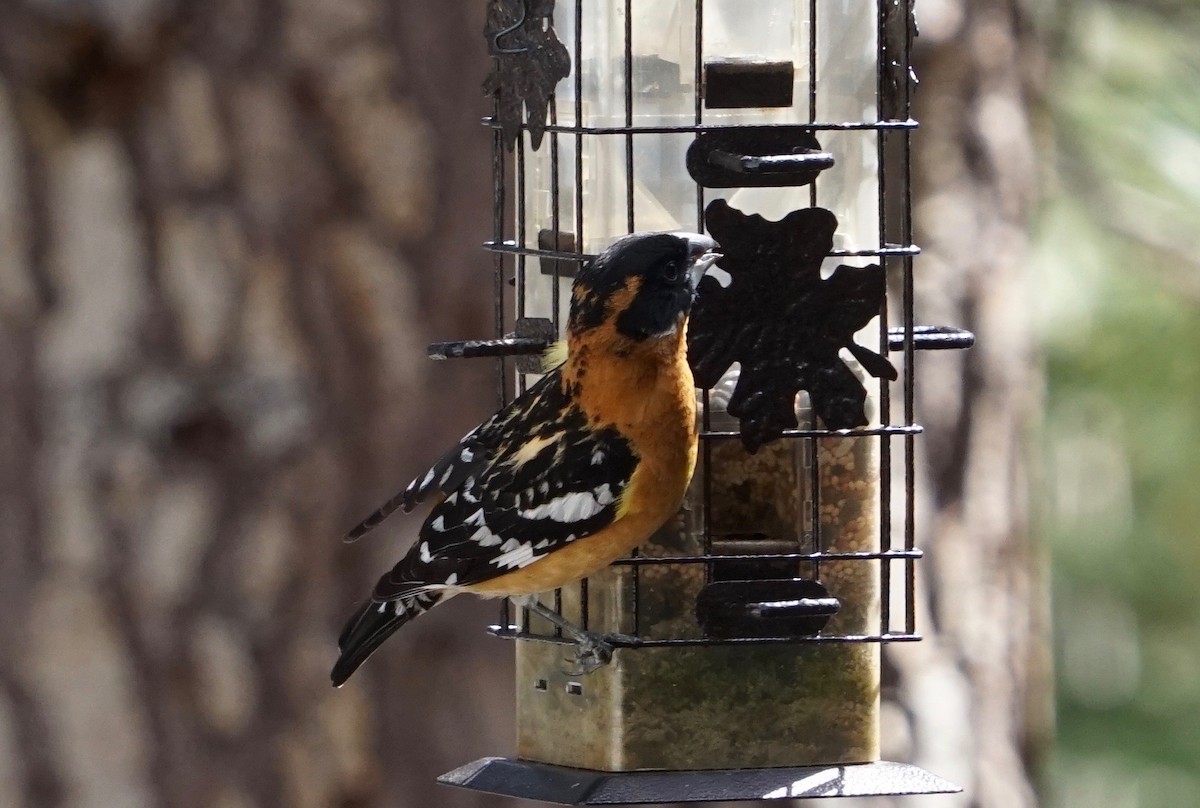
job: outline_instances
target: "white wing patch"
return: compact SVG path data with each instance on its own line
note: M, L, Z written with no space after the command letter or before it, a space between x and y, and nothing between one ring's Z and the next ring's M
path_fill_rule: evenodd
M532 520L547 519L567 524L587 519L598 513L614 500L609 484L604 484L593 491L575 492L565 494L533 508L520 511L520 517Z
M481 546L488 547L499 545L501 541L500 537L493 533L486 523L483 509L479 509L464 520L463 524L467 526L476 526L477 530L469 537L469 540L476 542Z
M500 548L502 553L489 561L499 567L504 567L510 569L520 568L528 565L538 559L530 542L522 542L511 537Z
M479 543L481 547L489 547L501 544L499 536L495 535L485 524L477 529L470 537L470 540Z
M464 501L474 504L479 502L480 498L474 495L473 491L475 484L475 479L473 476L467 478L461 490Z

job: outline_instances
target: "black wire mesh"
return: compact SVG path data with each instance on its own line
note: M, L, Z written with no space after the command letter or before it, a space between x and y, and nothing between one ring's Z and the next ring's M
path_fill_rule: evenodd
M877 424L847 431L805 428L785 430L781 441L803 441L810 459L806 524L811 526L811 551L715 555L712 517L714 445L737 439L738 431L714 427L709 391L699 391L702 422L698 487L704 532L701 553L648 558L636 554L615 564L630 571L631 637L624 646L663 646L753 643L889 642L917 640L914 601L916 562L922 555L915 542L914 453L920 427L914 420L914 354L916 347L964 347L969 335L937 345L915 326L913 306L913 259L920 251L913 243L910 186L911 133L918 126L909 116L911 96L910 57L913 26L909 0L878 0L876 20L875 121L818 121L818 3L808 0L807 117L802 126L813 132L848 132L876 138L878 244L830 251L828 257L878 258L887 272L890 290L878 318L878 351L903 357L898 409L887 381L879 383ZM555 332L561 334L560 281L591 256L585 249L592 224L585 220L585 150L593 139L616 138L624 145L624 226L633 233L639 220L635 190L636 148L644 139L741 129L743 125L706 121L704 98L704 0L695 0L692 121L673 125L635 125L633 0L624 0L624 41L617 50L624 70L621 125L587 125L584 107L584 40L588 23L584 0L573 0L571 110L570 123L560 123L557 100L550 100L547 134L549 219L533 223L549 237L530 244L528 207L531 153L528 137L518 137L510 167L498 115L483 122L493 129L494 218L492 239L484 246L494 254L497 338L502 339L514 321L527 317L528 262L533 259L552 278L550 312ZM650 568L703 566L706 581L712 581L714 566L732 561L769 565L780 561L805 566L812 577L820 580L822 566L832 562L879 565L878 611L870 630L859 633L823 633L809 637L642 637L639 612L643 571ZM878 551L856 552L830 550L822 535L820 465L822 441L870 438L878 443ZM493 633L510 638L565 642L559 629L549 633L532 632L527 610L515 621L506 600ZM497 382L500 402L525 389L526 377L502 358ZM577 596L582 627L589 628L589 581L582 581ZM705 187L695 183L695 230L704 230ZM564 162L572 169L569 216L563 209ZM820 196L817 179L809 185L808 206L817 206ZM562 610L563 591L553 594L555 610ZM573 232L564 232L564 218L572 220ZM903 533L893 537L893 517ZM508 300L508 286L514 287L512 304ZM570 159L564 160L564 138Z

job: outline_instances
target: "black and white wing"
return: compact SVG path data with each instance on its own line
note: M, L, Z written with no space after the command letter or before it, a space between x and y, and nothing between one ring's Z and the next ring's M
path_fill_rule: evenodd
M429 468L425 474L412 480L405 488L378 508L347 533L344 539L347 543L354 542L377 526L396 510L407 513L426 500L433 491L448 495L459 488L467 478L487 467L493 452L506 432L505 424L523 411L528 398L539 395L539 389L550 383L551 376L557 378L557 374L549 374L500 411L468 433Z
M395 600L418 591L479 583L530 564L570 542L594 534L616 520L622 496L637 466L637 457L628 441L614 428L590 428L587 418L562 388L558 372L552 372L516 402L489 431L484 462L471 465L441 502L434 506L409 554L381 579L372 597L377 601ZM447 482L460 473L457 466Z

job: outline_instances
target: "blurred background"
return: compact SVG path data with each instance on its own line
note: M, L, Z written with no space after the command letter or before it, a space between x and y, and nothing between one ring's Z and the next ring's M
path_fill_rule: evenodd
M1036 247L1029 280L1037 311L1036 335L1044 353L1047 393L1035 490L1037 536L1052 553L1058 735L1044 779L1049 806L1200 806L1200 733L1194 731L1200 708L1200 562L1200 500L1193 485L1200 470L1200 235L1200 49L1200 8L1191 2L1088 2L1076 0L1042 8L1036 21L1052 66L1043 87L1047 152L1041 173L1044 198L1034 225Z
M416 520L402 520L350 550L337 537L494 407L494 369L485 362L429 363L427 342L491 334L490 171L483 0L0 0L0 611L0 805L31 808L493 806L505 801L433 786L433 777L464 762L512 750L512 648L483 634L494 607L462 601L417 621L341 691L326 684L337 628L367 585L412 538ZM1192 483L1200 469L1200 280L1196 234L1200 216L1200 9L1187 0L918 0L919 132L915 142L918 319L973 329L980 344L966 355L921 357L922 571L920 645L890 650L886 662L884 755L920 764L967 787L964 796L897 802L897 806L1200 806L1200 543L1192 539L1200 514Z

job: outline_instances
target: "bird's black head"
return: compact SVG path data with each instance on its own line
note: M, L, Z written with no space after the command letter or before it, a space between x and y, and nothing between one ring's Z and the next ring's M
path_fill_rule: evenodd
M618 334L636 341L675 334L683 318L690 310L698 281L707 269L719 258L714 241L706 236L689 233L641 233L622 237L582 269L573 286L569 331L575 334L595 328L610 320Z

